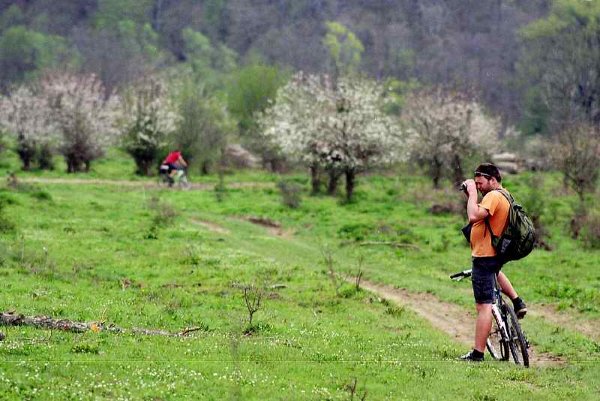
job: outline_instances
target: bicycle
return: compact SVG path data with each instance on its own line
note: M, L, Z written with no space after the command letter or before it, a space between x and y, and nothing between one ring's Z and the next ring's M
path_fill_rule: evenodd
M494 291L494 301L492 305L492 328L489 336L486 342L486 348L493 359L498 360L507 361L512 356L514 363L518 365L529 367L529 354L528 352L529 344L523 331L518 321L515 311L503 298L496 276ZM457 273L453 274L449 277L457 282L472 275L472 270L470 269Z
M159 185L166 185L171 188L175 185L182 189L190 189L191 185L188 180L187 175L187 171L184 169L179 169L172 178L169 174L169 169L167 165L161 165L159 169Z

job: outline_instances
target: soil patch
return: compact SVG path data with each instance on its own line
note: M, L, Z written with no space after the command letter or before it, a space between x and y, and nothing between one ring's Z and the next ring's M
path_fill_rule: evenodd
M230 232L229 230L215 223L209 221L197 219L198 218L192 218L191 220L193 224L195 224L204 228L208 230L209 231L221 234L229 234Z
M267 218L255 216L247 216L241 218L244 220L250 222L253 224L261 226L267 229L268 233L271 235L290 239L293 235L293 231L283 229L281 223Z
M535 310L530 311L530 315L540 317L560 327L565 327L578 332L596 341L600 341L600 321L596 320L583 319L572 313L561 312L556 309L556 307L549 305L536 305Z
M431 294L410 292L404 289L395 288L390 286L373 283L363 279L360 286L376 294L380 297L409 308L423 318L430 322L432 326L446 333L452 337L457 341L463 343L468 346L472 346L473 340L475 321L475 315L474 311L470 312L457 305L443 301ZM554 365L566 363L565 360L549 354L536 352L533 346L529 349L530 355L530 362L532 366ZM353 282L353 278L348 280Z
M160 188L169 188L164 185L152 180L140 181L115 180L103 179L60 178L44 178L32 177L30 178L18 178L18 182L30 183L51 184L84 185L110 185L123 187ZM247 188L256 188L258 189L275 187L273 183L253 182L235 182L225 184L226 188L236 189ZM190 189L195 190L213 190L216 184L210 183L190 183ZM175 186L172 190L178 190Z

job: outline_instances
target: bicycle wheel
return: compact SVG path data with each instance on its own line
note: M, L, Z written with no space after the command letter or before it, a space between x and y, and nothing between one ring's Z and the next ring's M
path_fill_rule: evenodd
M506 311L506 317L507 329L509 336L509 344L513 358L516 364L521 364L528 368L529 366L528 344L517 318L516 314L511 306L505 305Z
M486 346L489 353L493 359L500 360L508 360L509 356L509 352L507 340L503 339L502 333L495 314L494 313L492 321L492 328L489 336L486 342Z

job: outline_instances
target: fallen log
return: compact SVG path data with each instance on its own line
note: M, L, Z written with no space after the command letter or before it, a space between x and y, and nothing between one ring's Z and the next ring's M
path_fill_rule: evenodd
M124 334L129 333L147 335L156 335L178 337L186 336L192 332L201 330L204 328L196 327L186 328L179 332L172 332L161 330L138 328L127 329L121 328L112 324L106 324L103 322L79 322L66 319L56 319L46 316L26 316L22 314L18 314L12 312L4 312L0 313L0 325L9 326L28 326L45 329L66 331L80 333L88 331L99 332L103 331L107 332Z

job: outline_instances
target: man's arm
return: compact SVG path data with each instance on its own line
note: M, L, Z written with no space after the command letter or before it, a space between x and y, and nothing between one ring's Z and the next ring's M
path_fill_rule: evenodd
M467 189L467 194L468 198L467 205L467 212L469 223L474 223L481 220L485 219L489 214L488 210L478 205L477 200L477 189L474 180L470 179L465 182Z

